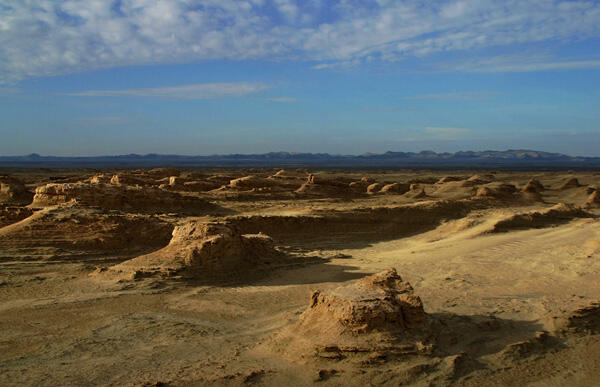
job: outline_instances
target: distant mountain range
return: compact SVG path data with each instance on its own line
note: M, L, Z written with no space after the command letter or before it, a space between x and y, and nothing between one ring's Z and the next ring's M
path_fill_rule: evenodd
M141 167L175 166L182 167L284 167L359 168L430 168L434 169L467 168L473 169L477 168L544 169L569 168L574 169L593 169L600 168L600 157L575 157L557 153L529 150L507 150L505 151L462 151L454 153L437 153L432 151L412 152L388 152L380 154L368 153L360 155L333 155L326 153L309 153L275 152L260 154L239 154L196 156L150 154L143 155L133 154L112 156L72 157L42 156L33 154L23 156L0 156L0 167L81 167L85 168L118 167L130 168Z

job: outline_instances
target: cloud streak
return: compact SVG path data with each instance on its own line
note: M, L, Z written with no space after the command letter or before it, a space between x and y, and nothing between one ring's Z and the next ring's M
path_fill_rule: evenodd
M0 7L0 82L9 83L26 78L129 65L183 63L205 60L297 60L315 62L314 68L323 70L377 60L392 62L412 57L420 58L437 53L523 45L566 44L600 36L600 4L594 1L580 0L542 0L534 2L518 0L492 1L443 0L438 2L366 0L303 1L299 0L126 0L117 1L96 0L4 0ZM491 71L532 71L553 69L597 67L597 62L574 57L570 62L551 61L541 64L490 66Z
M114 90L93 90L76 93L72 93L67 95L82 97L148 97L172 99L185 99L189 100L198 99L214 99L232 97L239 97L260 92L269 88L269 86L261 83L254 83L241 82L237 83L212 83L196 84L168 87L149 88Z

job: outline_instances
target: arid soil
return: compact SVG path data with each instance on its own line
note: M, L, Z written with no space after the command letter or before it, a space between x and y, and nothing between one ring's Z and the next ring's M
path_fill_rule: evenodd
M0 385L147 385L354 385L598 385L600 377L600 172L374 171L240 170L184 170L161 168L150 170L0 170Z

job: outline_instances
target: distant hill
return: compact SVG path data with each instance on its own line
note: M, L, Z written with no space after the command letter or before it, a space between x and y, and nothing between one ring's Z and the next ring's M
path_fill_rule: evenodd
M293 167L350 168L428 168L436 169L465 168L554 169L558 168L585 169L600 169L600 157L575 157L562 154L530 150L507 150L505 151L462 151L454 153L437 153L432 151L412 152L388 152L381 154L368 153L360 155L333 155L326 153L309 153L275 152L260 154L239 154L196 156L150 154L144 155L133 154L113 156L73 157L41 156L37 154L22 156L0 156L0 167L121 167L126 168L167 166L190 167L278 167L282 166Z

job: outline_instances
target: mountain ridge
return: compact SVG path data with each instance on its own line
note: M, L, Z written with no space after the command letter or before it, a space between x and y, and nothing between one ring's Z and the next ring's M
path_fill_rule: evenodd
M42 156L36 153L20 156L0 156L0 166L107 166L144 167L168 165L172 166L253 167L285 166L359 167L429 167L433 168L456 167L498 166L517 167L600 167L600 157L573 156L557 153L524 149L510 149L503 151L460 151L452 153L446 152L439 153L429 150L417 152L402 152L388 151L384 153L366 153L358 155L349 155L322 153L281 152L271 152L259 154L242 154L184 155L151 153L143 155L135 154L96 156Z

